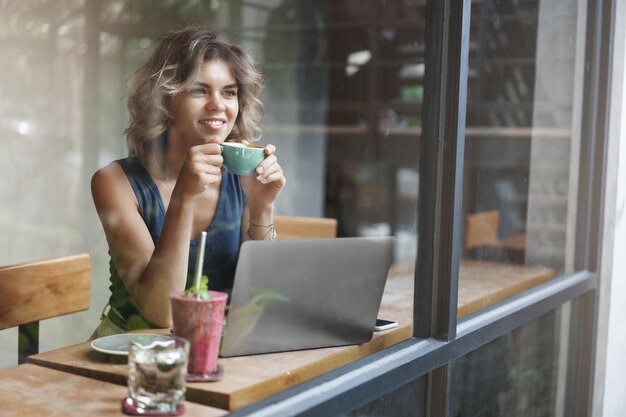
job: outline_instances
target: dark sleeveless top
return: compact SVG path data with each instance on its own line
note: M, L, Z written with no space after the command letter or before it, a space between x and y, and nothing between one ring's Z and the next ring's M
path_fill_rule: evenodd
M230 292L232 287L240 243L242 214L245 203L245 196L240 185L239 177L222 170L222 178L220 195L213 220L207 229L207 237L204 258L203 274L209 276L209 287L214 290ZM140 213L147 226L155 246L164 225L166 211L159 190L151 177L136 157L129 157L116 161L123 169L134 191L139 204ZM153 327L140 313L120 277L112 260L110 260L110 284L111 295L109 302L111 309L108 315L116 325L128 330ZM190 240L190 247L186 288L193 286L193 269L195 265L198 241Z

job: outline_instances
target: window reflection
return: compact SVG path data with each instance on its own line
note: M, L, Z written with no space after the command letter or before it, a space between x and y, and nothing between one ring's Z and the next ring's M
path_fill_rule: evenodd
M243 43L261 66L267 83L263 98L267 108L262 143L275 143L290 181L277 204L277 214L336 218L339 236L396 235L395 268L403 278L411 279L415 257L418 174L418 141L421 129L425 2L413 0L341 1L290 0L200 1L183 0L163 1L137 0L93 1L75 0L28 0L0 3L0 56L5 64L0 70L0 130L3 136L0 169L3 178L13 179L0 183L0 197L13 203L0 209L0 251L6 264L87 250L93 254L93 308L76 323L68 326L66 317L42 329L42 351L86 339L97 322L107 294L106 245L90 196L88 180L99 167L127 154L123 131L129 125L125 106L127 81L153 48L158 35L196 22L210 26L234 41ZM61 335L49 339L47 332ZM402 288L413 286L397 283Z
M393 235L397 236L395 261L414 261L416 249L415 237L417 189L417 160L423 69L423 39L424 5L414 1L377 1L366 4L353 0L339 1L273 1L271 6L263 7L247 2L243 2L238 33L227 25L222 29L232 36L240 36L249 48L256 52L266 79L265 101L267 110L263 140L275 143L279 150L283 167L289 174L290 183L277 203L277 211L285 214L330 217L338 220L338 236L360 236Z
M571 269L577 177L579 117L582 85L580 81L584 35L584 1L570 0L564 2L549 0L522 2L488 0L472 3L469 68L463 206L463 254L460 288L464 287L463 278L468 267L489 270L494 280L485 285L482 295L490 299L484 306L516 294Z
M124 105L126 83L132 72L146 57L159 34L194 22L211 25L234 40L243 42L261 63L267 86L264 97L267 104L264 140L278 144L295 184L287 190L278 210L286 214L337 217L340 236L399 234L399 258L412 259L414 245L417 183L417 141L421 127L420 112L422 96L424 4L414 1L376 1L365 6L357 0L334 2L278 0L263 3L247 1L236 4L221 1L201 2L179 0L168 2L132 1L97 2L63 1L66 12L61 12L56 2L34 1L2 4L5 45L1 52L11 64L3 70L12 83L3 82L2 128L15 143L24 143L24 139L38 134L68 145L69 159L82 166L75 175L92 172L98 165L126 153L121 131L128 123Z
M551 416L556 414L557 404L557 377L560 364L558 359L559 336L553 329L560 316L559 312L551 312L523 326L522 326L455 361L452 374L452 387L451 415L457 417L539 416Z
M421 377L381 397L374 400L363 406L349 412L343 415L345 417L381 417L385 416L404 417L421 417L425 415L426 405L425 395L427 383L427 377Z

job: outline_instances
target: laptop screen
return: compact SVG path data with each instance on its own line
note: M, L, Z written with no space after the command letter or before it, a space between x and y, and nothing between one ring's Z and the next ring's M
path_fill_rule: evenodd
M392 259L393 237L353 238L314 239L275 241L247 241L242 244L237 267L227 323L225 327L221 350L221 356L233 356L363 343L371 339L389 268Z

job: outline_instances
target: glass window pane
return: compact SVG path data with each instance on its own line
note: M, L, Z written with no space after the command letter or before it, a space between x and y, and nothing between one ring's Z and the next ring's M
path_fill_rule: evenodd
M124 132L128 126L127 89L134 73L156 47L159 35L197 22L214 28L230 40L243 44L261 67L265 82L262 98L266 110L261 143L273 143L289 182L276 203L275 214L337 218L339 237L392 235L396 236L390 285L397 294L383 302L396 308L392 316L404 326L411 325L413 271L415 262L418 176L418 142L421 129L421 101L423 96L425 3L412 0L378 0L365 3L359 0L187 1L120 0L111 2L75 0L28 0L2 3L0 17L0 56L7 64L0 69L0 127L3 134L3 150L0 154L0 173L6 180L0 186L0 198L11 203L0 208L0 265L88 250L93 260L91 309L85 314L51 320L42 326L42 351L87 339L98 323L110 294L109 256L106 241L90 193L89 180L96 170L128 154Z
M377 399L373 400L369 403L350 412L343 415L345 417L421 417L425 415L425 409L426 377L422 377L407 384Z
M459 312L462 316L522 291L570 270L572 264L578 164L585 12L585 0L515 2L494 0L472 3L466 131L463 209L463 249L460 267ZM484 278L480 287L468 283L477 273Z
M563 344L567 345L566 340L560 337L569 324L567 309L561 308L519 327L455 361L452 374L451 397L452 411L450 415L457 417L554 416L558 407L564 406L557 399L557 391L562 392L564 381L562 373L566 364Z

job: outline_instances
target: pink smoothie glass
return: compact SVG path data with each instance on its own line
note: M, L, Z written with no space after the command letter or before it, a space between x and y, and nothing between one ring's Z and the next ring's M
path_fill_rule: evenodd
M221 339L222 327L228 294L215 291L209 291L209 299L203 299L199 297L186 295L182 292L173 293L170 297L173 317L173 335L187 339L190 343L190 347L187 379L191 381L206 381L219 380L221 376L221 370L217 363Z

